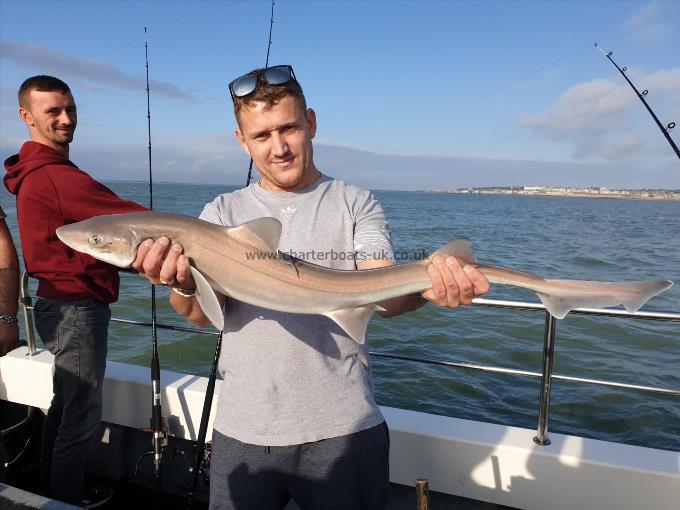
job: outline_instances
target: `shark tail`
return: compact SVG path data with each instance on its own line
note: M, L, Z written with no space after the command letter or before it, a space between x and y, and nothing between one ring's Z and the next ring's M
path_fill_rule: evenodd
M533 289L551 315L562 320L571 310L578 308L599 308L618 305L622 304L628 312L635 312L645 304L648 300L672 286L672 282L667 280L657 280L630 282L608 282L565 280L545 280L530 274L502 268L505 273L510 272L516 275L521 275L523 280L532 279L539 280L547 285L541 285L542 289L549 288L549 292L537 290L529 280L525 285L503 279L497 280L485 272L494 268L491 266L479 265L476 259L475 251L470 240L466 238L459 238L451 241L433 253L430 258L435 255L448 256L453 256L464 264L474 264L481 268L492 282L517 285ZM427 265L430 261L426 259L422 263Z
M564 290L555 290L549 294L548 293L536 292L539 298L553 317L561 320L572 310L578 308L600 308L622 304L628 312L635 312L653 297L672 286L672 282L667 280L642 281L638 282L602 282L567 280L546 280L547 283L561 284Z

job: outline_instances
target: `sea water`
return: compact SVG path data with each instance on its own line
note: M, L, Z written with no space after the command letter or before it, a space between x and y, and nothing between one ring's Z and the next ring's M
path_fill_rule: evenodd
M613 200L560 197L437 194L422 192L376 191L389 219L395 247L403 263L424 252L429 253L454 237L465 236L473 241L479 260L553 278L614 281L671 278L677 285L648 302L644 309L680 313L680 201ZM416 312L385 320L376 315L369 325L368 339L371 351L540 372L541 367L545 314L541 312L477 307L447 310L428 305ZM537 426L540 379L376 358L372 362L377 401L384 405L468 419L532 428ZM572 315L557 323L554 374L680 390L680 323ZM553 380L549 422L551 431L680 451L680 397ZM161 369L208 376L215 345L215 336L158 330ZM155 209L197 216L205 204L220 193L236 189L229 186L161 183L154 186ZM113 323L110 329L109 359L147 366L150 358L150 329ZM112 306L114 317L150 320L150 285L134 274L122 274L120 300ZM112 182L107 185L124 198L148 204L148 183ZM529 291L496 285L486 297L538 302L536 295ZM160 323L187 325L167 305L168 289L158 288ZM0 200L17 241L14 199L2 188Z

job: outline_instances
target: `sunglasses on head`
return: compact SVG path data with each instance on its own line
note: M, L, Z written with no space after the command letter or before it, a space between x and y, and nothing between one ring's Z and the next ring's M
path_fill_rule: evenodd
M237 97L240 98L246 96L252 93L257 89L258 76L263 76L264 80L270 85L282 85L287 83L292 80L297 81L293 69L290 65L279 65L260 70L254 73L244 75L230 82L228 86L233 102Z

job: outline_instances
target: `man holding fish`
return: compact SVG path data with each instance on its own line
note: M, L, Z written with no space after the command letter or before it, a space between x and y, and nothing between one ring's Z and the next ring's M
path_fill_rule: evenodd
M224 340L219 368L224 380L214 426L211 468L211 509L282 509L292 497L302 508L337 509L357 508L378 509L387 508L389 487L388 459L389 437L383 416L375 402L367 346L358 342L376 305L359 307L361 319L349 311L326 316L288 313L264 308L221 295L217 296L224 307ZM316 113L307 107L303 93L290 65L255 70L232 81L229 86L238 125L236 136L244 151L252 157L262 179L244 189L220 196L205 206L200 218L214 224L236 226L249 222L256 230L243 232L245 241L262 244L259 237L252 241L252 232L258 232L284 254L314 253L327 255L307 262L342 270L365 270L395 265L385 213L373 194L323 175L314 164L312 143L317 127ZM171 305L190 322L202 326L210 323L194 294L197 285L182 245L163 237L141 243L132 267L154 283L172 287ZM472 265L462 266L453 256L435 255L426 270L432 287L424 292L392 298L379 303L378 312L387 318L418 309L428 301L451 308L467 304L490 289L487 279ZM280 233L266 234L272 225L255 222L268 216L280 222ZM298 271L298 259L288 258L292 271Z
M489 282L533 289L554 318L563 318L574 308L622 305L632 312L673 284L669 281L607 282L549 279L508 268L478 263L469 239L453 239L426 259L395 266L385 215L373 194L323 175L314 165L312 143L316 130L316 115L307 107L291 66L277 66L238 77L229 85L238 124L237 139L259 168L262 180L244 189L220 196L204 207L200 220L175 214L148 212L102 216L58 228L56 234L67 246L119 267L132 267L154 283L172 287L171 304L194 325L212 324L226 334L219 367L224 380L214 426L211 471L211 508L283 508L291 497L304 508L383 508L387 505L389 436L375 400L364 331L375 310L387 317L418 309L426 299L443 306L456 307L489 290Z

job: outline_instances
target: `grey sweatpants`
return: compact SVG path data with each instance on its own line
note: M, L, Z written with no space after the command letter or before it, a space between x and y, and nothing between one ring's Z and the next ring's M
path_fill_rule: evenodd
M389 504L389 432L384 421L378 426L348 435L295 446L272 447L245 444L214 431L210 472L210 510L282 510L292 497L302 510L384 510Z

